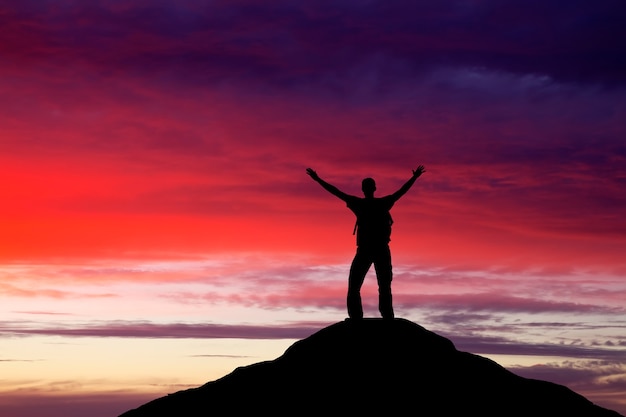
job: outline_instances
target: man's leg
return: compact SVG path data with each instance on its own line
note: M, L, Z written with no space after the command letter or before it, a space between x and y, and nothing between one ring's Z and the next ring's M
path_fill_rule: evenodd
M371 265L372 261L362 249L358 248L351 265L348 283L347 304L348 314L351 319L363 319L363 311L360 290L364 281L364 279Z
M392 274L391 253L388 245L384 247L377 251L374 262L375 269L378 283L379 293L379 311L384 319L393 319L394 315L391 290Z

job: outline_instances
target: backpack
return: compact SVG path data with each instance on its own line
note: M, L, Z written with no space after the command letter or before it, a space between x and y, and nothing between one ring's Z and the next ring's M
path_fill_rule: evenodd
M391 226L392 226L394 222L392 217L390 213L386 211L385 215L388 225L388 233L389 237L391 233ZM356 235L357 231L359 227L359 221L357 217L353 230L353 235Z

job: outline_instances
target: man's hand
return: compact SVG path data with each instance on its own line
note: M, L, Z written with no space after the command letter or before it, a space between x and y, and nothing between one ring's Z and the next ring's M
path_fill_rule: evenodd
M418 177L424 172L425 172L425 168L423 165L419 165L418 168L412 171L413 172L413 176L417 178Z
M317 181L319 178L318 173L317 175L316 171L311 168L307 168L306 171L307 173L312 179Z

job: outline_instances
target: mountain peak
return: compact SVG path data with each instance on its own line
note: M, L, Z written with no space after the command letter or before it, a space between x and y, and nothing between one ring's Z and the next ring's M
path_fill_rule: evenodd
M243 414L251 412L284 415L323 413L329 415L366 413L450 416L478 415L483 416L556 416L619 417L619 413L599 407L562 385L519 377L489 359L457 350L451 341L405 319L375 319L347 320L329 326L308 337L293 344L277 359L238 368L228 375L199 387L171 394L124 413L121 417L203 416L215 413Z

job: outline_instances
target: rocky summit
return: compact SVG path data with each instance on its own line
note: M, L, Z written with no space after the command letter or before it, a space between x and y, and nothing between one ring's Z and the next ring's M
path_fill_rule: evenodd
M479 416L544 416L619 417L618 413L595 405L582 396L561 385L517 376L489 359L457 350L451 341L407 320L364 319L358 321L348 320L331 325L289 347L283 355L276 359L238 368L228 375L197 388L181 391L157 399L125 413L121 417L173 417L259 414L278 415L334 415Z

